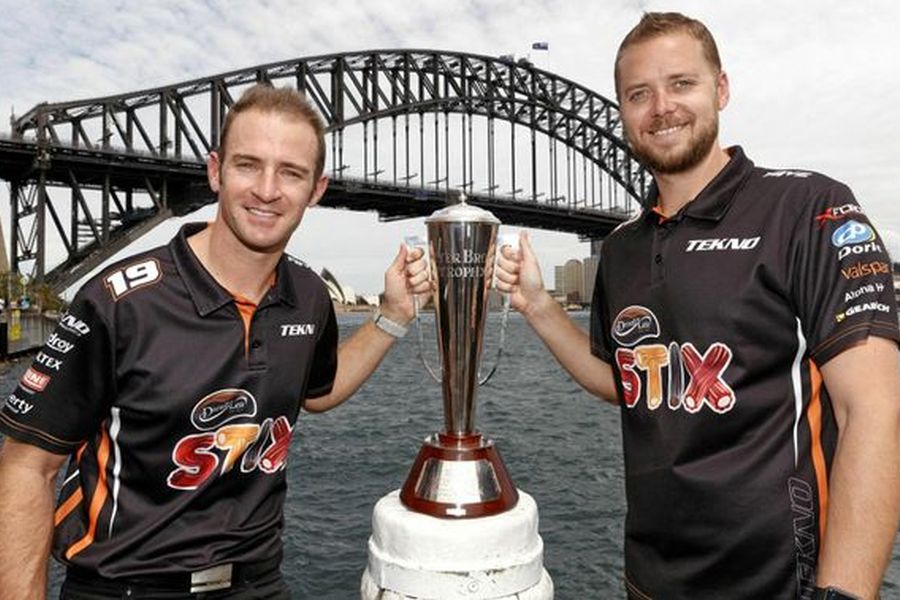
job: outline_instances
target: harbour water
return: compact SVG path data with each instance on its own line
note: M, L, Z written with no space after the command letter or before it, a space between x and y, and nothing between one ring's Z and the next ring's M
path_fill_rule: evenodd
M618 410L590 397L568 378L518 315L511 315L504 360L490 384L479 389L476 420L480 429L495 440L517 486L535 497L540 511L540 530L545 546L545 565L555 583L557 600L622 599L622 542L625 504ZM285 511L285 561L283 567L296 600L356 600L365 560L372 508L379 497L401 486L424 436L443 427L440 389L423 370L416 353L415 335L413 331L394 347L372 379L348 403L326 414L300 416L288 466L289 493ZM896 545L882 592L883 599L900 599L900 546ZM16 362L0 380L0 394L7 395L28 362ZM367 317L358 313L339 316L342 336L347 335ZM432 365L437 365L432 323L424 328ZM496 323L490 323L485 357L494 356L490 346L497 337ZM56 597L60 571L54 567L52 598ZM587 327L587 313L574 313L575 319Z

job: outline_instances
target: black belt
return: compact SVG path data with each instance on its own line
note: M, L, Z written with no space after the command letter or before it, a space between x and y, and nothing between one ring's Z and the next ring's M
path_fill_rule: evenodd
M279 570L281 559L280 555L272 558L254 562L230 563L190 572L163 573L152 575L123 578L109 578L103 577L92 571L73 566L67 568L67 579L99 588L104 591L127 592L167 592L198 593L226 589L245 583L251 583Z

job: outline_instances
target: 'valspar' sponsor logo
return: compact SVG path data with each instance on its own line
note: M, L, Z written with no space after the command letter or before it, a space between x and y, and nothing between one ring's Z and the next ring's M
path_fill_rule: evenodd
M621 310L614 320L611 331L613 338L619 343L624 346L630 347L645 339L658 337L660 332L658 320L651 310L642 306L634 305Z
M873 311L885 313L890 313L890 307L884 303L876 302L869 302L855 305L848 308L843 312L835 315L835 319L837 322L841 322L846 318L860 313Z
M890 266L887 262L881 261L872 261L868 262L859 262L846 268L841 269L841 273L844 278L850 280L877 274L891 274Z
M719 251L732 250L750 250L756 248L761 238L759 236L751 238L714 238L689 240L685 252Z

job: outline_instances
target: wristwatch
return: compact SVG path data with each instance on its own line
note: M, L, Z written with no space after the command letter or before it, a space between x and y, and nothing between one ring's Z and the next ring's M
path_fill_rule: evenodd
M383 331L396 338L401 338L407 334L408 327L390 319L381 313L380 308L377 308L374 313L372 318L374 325Z
M834 587L828 587L824 588L818 587L814 588L813 600L859 600L859 598L844 592Z

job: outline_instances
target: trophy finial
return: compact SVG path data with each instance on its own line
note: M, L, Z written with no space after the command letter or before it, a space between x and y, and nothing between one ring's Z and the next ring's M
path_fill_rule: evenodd
M467 200L467 195L466 197L465 191L460 189L456 191L456 203L459 204L466 204Z

